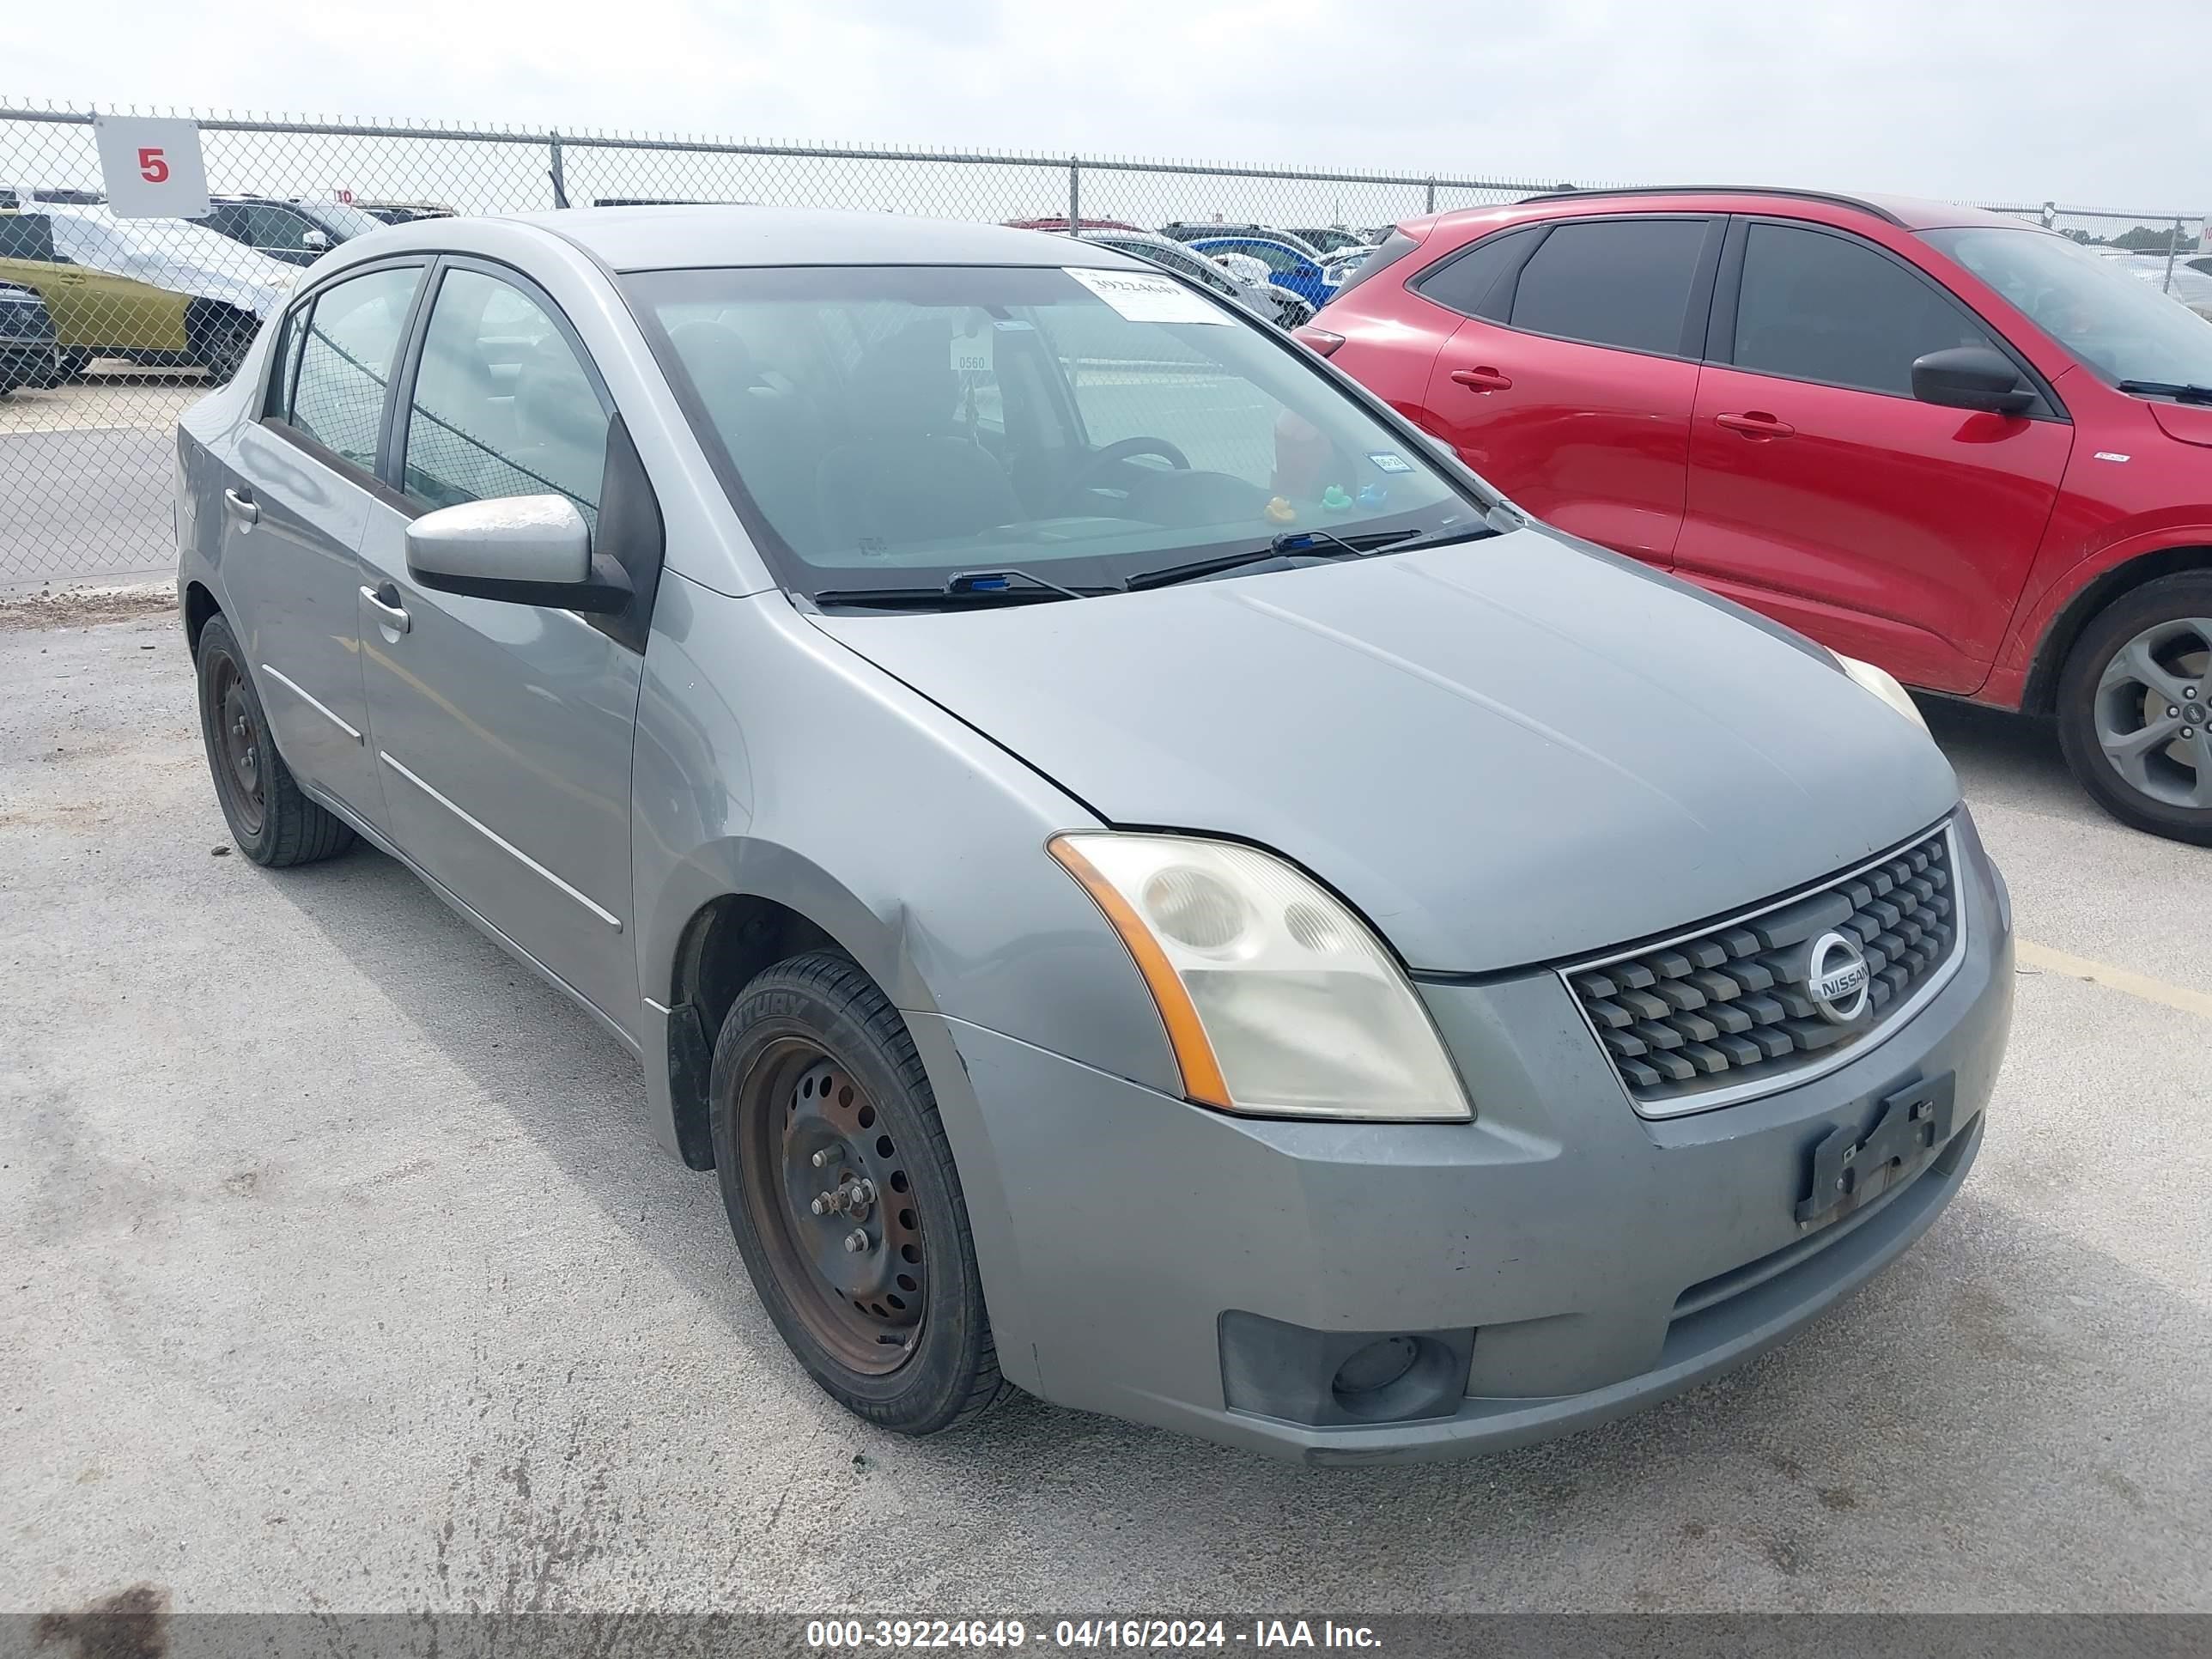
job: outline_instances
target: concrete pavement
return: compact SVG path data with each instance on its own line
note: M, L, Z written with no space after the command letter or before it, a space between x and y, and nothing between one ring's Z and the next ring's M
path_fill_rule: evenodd
M978 1614L1053 1607L1165 1613L1204 1609L2212 1608L2212 1020L2068 968L2110 963L2147 982L2212 995L2212 854L2128 832L2078 795L2039 728L1963 710L1935 714L1988 842L2012 878L2022 936L2065 957L2023 956L2014 1042L1976 1172L1931 1235L1852 1304L1748 1369L1636 1419L1553 1444L1461 1466L1310 1472L1021 1400L959 1436L914 1443L872 1431L827 1401L786 1355L745 1280L714 1188L653 1147L630 1057L375 854L275 874L228 854L193 725L190 672L172 616L89 626L0 629L0 1610L70 1608L143 1582L186 1610L715 1607Z

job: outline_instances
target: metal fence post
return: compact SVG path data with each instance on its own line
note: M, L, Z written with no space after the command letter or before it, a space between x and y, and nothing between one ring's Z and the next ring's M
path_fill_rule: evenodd
M1080 169L1079 158L1071 156L1068 168L1068 211L1069 234L1079 234L1081 228L1080 208Z
M562 147L560 136L556 132L548 134L550 163L549 176L551 183L555 208L566 209L569 205L566 193Z
M2162 291L2171 294L2173 269L2183 230L2183 220L2177 216L2169 240L2169 248L2165 268Z
M1436 198L1437 179L1432 176L1425 180L1425 214L1433 214L1436 210Z

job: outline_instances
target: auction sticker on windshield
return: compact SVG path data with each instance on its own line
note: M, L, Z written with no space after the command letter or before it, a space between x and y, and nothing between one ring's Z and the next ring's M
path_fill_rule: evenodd
M1233 319L1200 295L1166 276L1133 271L1067 267L1066 273L1091 291L1127 319L1143 323L1195 323L1230 325Z

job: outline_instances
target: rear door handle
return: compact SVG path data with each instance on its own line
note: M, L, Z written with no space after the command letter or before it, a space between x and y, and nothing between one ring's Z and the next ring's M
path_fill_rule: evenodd
M410 629L410 615L399 602L399 595L395 585L388 580L374 588L363 584L359 590L362 599L376 611L381 625L403 635Z
M227 487L223 492L227 510L234 517L247 525L258 523L261 511L249 491Z
M1752 439L1786 438L1794 435L1796 429L1793 426L1762 411L1751 411L1744 414L1723 413L1715 416L1717 424Z
M1490 367L1480 366L1474 368L1451 370L1449 377L1455 383L1481 392L1509 390L1514 386L1511 378Z

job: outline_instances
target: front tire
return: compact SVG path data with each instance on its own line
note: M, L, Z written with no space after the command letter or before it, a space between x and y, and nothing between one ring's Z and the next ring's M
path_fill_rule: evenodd
M210 617L200 633L196 665L203 737L220 805L239 851L255 863L270 867L283 867L324 860L348 849L356 839L351 828L302 793L276 748L264 708L246 666L245 656L223 617Z
M2200 845L2212 845L2212 571L2198 570L2160 578L2119 598L2091 621L2068 656L2058 693L2059 735L2068 763L2094 799L2122 822L2153 834Z
M821 1388L854 1413L896 1433L930 1435L975 1418L1003 1394L963 1192L927 1078L901 1018L880 989L846 957L817 951L771 965L745 988L723 1022L712 1061L710 1094L716 1167L728 1218L755 1289L785 1341Z

